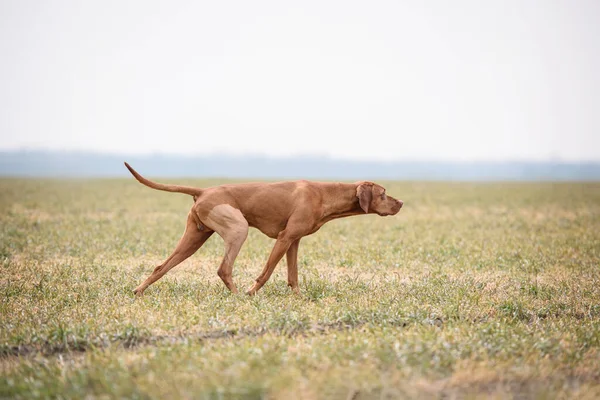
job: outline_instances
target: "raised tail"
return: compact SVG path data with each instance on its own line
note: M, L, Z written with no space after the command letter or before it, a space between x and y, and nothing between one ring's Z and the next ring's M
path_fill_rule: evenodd
M123 162L127 168L136 179L141 183L151 188L164 191L182 193L190 195L195 199L202 193L202 189L186 186L167 184L163 184L154 182L147 179L143 177L136 171L126 162Z

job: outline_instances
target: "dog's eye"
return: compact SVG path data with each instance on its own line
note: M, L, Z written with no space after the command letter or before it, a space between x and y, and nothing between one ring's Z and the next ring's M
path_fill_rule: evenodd
M381 199L384 200L386 199L386 194L384 193L381 194Z

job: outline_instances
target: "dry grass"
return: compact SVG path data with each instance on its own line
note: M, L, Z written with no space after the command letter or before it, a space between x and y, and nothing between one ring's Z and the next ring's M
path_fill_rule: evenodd
M334 221L301 242L299 260L301 296L293 296L286 285L285 269L280 266L268 284L253 298L228 293L215 273L224 249L216 234L200 251L147 290L144 298L135 300L131 292L172 249L181 234L191 201L189 197L152 191L130 180L61 181L0 179L0 372L0 398L90 397L177 398L465 398L598 398L600 387L600 184L547 184L387 183L388 192L405 200L405 209L395 218L366 216ZM274 242L253 230L235 264L234 279L241 288L248 287L259 273ZM220 183L199 181L198 186Z

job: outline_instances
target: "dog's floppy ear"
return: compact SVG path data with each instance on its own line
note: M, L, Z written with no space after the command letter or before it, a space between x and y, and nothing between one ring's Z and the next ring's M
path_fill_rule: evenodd
M356 196L358 197L360 206L364 211L366 213L368 213L370 204L372 200L372 194L373 184L367 183L362 183L357 187L357 191Z

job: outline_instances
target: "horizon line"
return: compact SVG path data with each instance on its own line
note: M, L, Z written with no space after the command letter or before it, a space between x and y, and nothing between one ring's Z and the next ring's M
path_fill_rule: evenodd
M219 157L236 159L251 158L280 160L293 159L319 159L337 162L372 163L392 164L397 163L428 163L451 164L516 164L520 163L527 164L600 164L600 159L591 159L575 160L558 157L552 157L536 159L515 158L495 159L468 159L434 158L359 158L339 156L319 152L287 154L282 155L256 152L243 152L219 151L194 153L161 151L143 152L139 153L88 149L53 149L34 147L23 147L16 149L8 149L0 148L0 154L36 153L55 154L91 154L101 156L142 158L161 157L206 158ZM128 161L124 158L123 161Z

